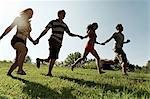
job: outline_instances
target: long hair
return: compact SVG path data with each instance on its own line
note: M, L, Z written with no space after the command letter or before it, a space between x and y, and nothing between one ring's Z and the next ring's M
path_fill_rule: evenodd
M89 30L94 30L94 26L95 26L97 30L98 27L98 24L96 23L92 23L91 25L90 23L87 27L87 34Z
M95 25L95 31L98 27L98 24L96 22L92 24L93 28Z
M93 29L92 23L91 25L90 23L87 27L87 31L91 30L92 29Z
M22 16L29 10L33 13L33 12L32 8L28 8L20 12L21 17Z

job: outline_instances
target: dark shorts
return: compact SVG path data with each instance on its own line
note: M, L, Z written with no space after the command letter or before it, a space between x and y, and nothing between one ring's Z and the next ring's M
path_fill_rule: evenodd
M14 49L14 47L15 43L20 42L24 44L25 45L26 45L26 41L22 39L17 37L18 36L14 36L11 41L11 44Z
M115 60L117 60L118 58L118 60L123 62L127 62L127 58L125 53L122 48L116 48L115 50L114 48L114 52L118 55L116 55Z
M49 60L52 59L58 59L59 51L60 53L61 44L54 39L52 38L50 38L49 41L49 51L50 53L48 58Z

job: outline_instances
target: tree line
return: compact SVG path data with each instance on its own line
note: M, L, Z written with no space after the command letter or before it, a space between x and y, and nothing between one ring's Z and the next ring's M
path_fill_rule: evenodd
M70 53L64 61L56 61L55 66L64 67L71 67L72 64L80 57L81 57L81 53L79 52L73 52L75 53ZM141 66L132 64L133 63L128 62L127 68L129 72L143 72L150 73L150 61L149 59L145 66ZM95 59L87 59L87 58L81 62L77 65L77 68L94 69L98 68L96 66ZM120 64L111 65L107 64L103 64L102 68L105 70L120 70L121 68ZM24 64L25 63L31 63L32 61L31 57L27 55L25 58ZM12 61L2 60L4 61L0 61L0 63L12 63ZM45 65L48 63L43 63L43 65ZM108 60L106 59L101 59L104 60Z

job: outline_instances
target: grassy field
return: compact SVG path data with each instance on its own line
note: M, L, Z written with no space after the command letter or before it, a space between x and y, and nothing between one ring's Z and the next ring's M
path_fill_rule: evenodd
M150 99L150 74L138 73L129 73L129 76L122 76L120 71L108 71L104 74L99 75L96 70L86 69L75 69L73 72L69 69L71 68L54 67L53 72L54 77L49 77L45 76L47 72L48 67L47 66L43 66L39 69L37 69L35 65L29 64L25 64L24 66L25 72L26 70L27 75L22 76L16 74L16 71L12 72L14 77L10 77L6 75L7 72L10 67L11 64L7 63L0 63L0 99Z

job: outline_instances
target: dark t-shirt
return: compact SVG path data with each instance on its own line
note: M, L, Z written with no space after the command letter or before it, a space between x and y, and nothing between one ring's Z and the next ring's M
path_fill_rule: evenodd
M116 43L115 44L115 48L122 48L123 46L124 39L124 35L121 33L114 33L112 37L115 39Z

